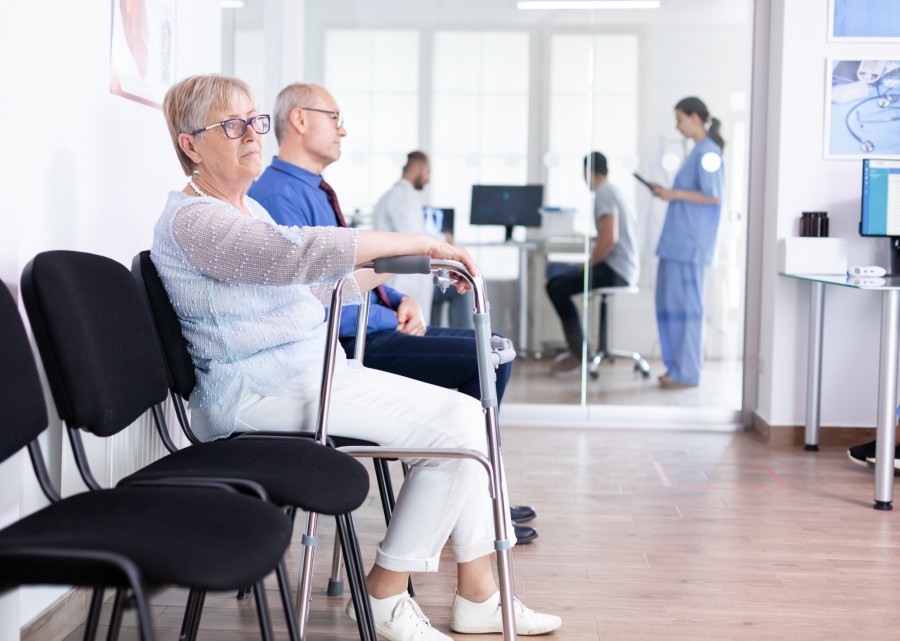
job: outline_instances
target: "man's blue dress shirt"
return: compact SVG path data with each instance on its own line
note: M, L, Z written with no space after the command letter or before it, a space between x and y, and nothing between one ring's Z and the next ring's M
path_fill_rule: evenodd
M274 157L270 165L248 191L248 195L261 204L278 224L288 226L337 226L337 220L324 190L319 187L322 177L293 164ZM370 309L367 328L367 332L396 329L398 324L395 312L380 305L374 290L370 295ZM345 337L355 337L359 306L344 306L341 317L340 336ZM404 295L391 287L384 286L391 303L396 309Z

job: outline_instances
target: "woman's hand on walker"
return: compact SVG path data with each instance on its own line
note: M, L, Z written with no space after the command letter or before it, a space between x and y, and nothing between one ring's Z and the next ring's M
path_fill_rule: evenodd
M433 259L446 260L450 260L460 262L472 276L477 276L479 272L477 267L469 253L462 247L443 242L436 239L432 239L432 243L426 254ZM463 294L471 290L471 286L467 281L458 279L451 273L451 279L453 279L456 288L459 293Z

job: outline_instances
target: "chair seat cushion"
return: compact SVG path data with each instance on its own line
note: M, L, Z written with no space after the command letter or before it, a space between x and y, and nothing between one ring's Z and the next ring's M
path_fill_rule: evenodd
M0 585L46 584L97 585L123 585L122 576L113 571L93 570L61 559L48 563L36 563L25 558L30 550L54 551L62 555L73 552L113 553L129 559L138 567L149 586L178 585L210 590L231 590L251 585L272 571L283 556L290 542L292 525L286 514L274 505L249 496L210 489L168 489L135 487L86 492L70 497L23 518L0 532Z
M135 480L178 477L199 478L235 478L253 481L261 485L275 503L324 514L335 515L352 512L362 504L368 492L369 484L368 474L362 464L342 453L309 439L297 438L260 437L216 441L190 446L164 457L122 480L119 485L127 485Z

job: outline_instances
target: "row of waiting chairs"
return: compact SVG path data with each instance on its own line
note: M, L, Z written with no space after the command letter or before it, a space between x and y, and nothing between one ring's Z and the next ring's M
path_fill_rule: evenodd
M361 640L375 641L360 552L350 513L365 501L369 478L361 464L342 453L299 435L252 435L176 449L170 438L161 408L173 383L144 294L127 268L109 258L80 252L54 251L37 255L22 273L21 294L56 407L63 422L80 472L90 491L62 499L50 480L37 439L49 424L41 388L26 332L11 294L0 290L0 403L6 410L0 422L0 463L27 447L40 486L52 504L0 531L0 592L23 585L47 584L85 586L93 590L83 638L95 638L105 589L115 589L109 639L116 638L124 608L134 606L142 641L154 639L147 599L154 590L172 585L190 589L180 639L196 639L206 592L253 587L262 639L273 638L262 579L274 571L291 640L298 641L304 636L305 614L296 622L283 558L291 538L293 509L336 516ZM89 468L80 431L106 438L122 431L150 409L169 454L120 481L114 489L102 489Z

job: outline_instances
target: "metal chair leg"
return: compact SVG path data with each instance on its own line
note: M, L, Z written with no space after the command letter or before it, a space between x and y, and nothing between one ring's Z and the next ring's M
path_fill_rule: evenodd
M109 627L107 635L107 641L117 641L120 630L125 598L124 589L120 588L116 590L113 602L113 609L111 614Z
M279 562L276 570L279 592L285 616L290 640L293 641L299 641L299 634L290 593L289 579L284 560Z
M344 553L348 580L350 585L351 595L357 620L357 624L361 641L377 641L372 612L365 581L365 574L358 542L350 514L336 516L338 531Z
M267 602L263 580L259 580L254 586L254 590L257 612L261 635L263 641L273 641L273 636Z
M95 641L100 619L103 598L105 590L101 586L93 589L88 611L88 615L85 624L84 641Z
M205 600L205 591L196 589L191 589L185 607L181 630L179 636L179 641L192 641L196 636L202 611L203 604Z

